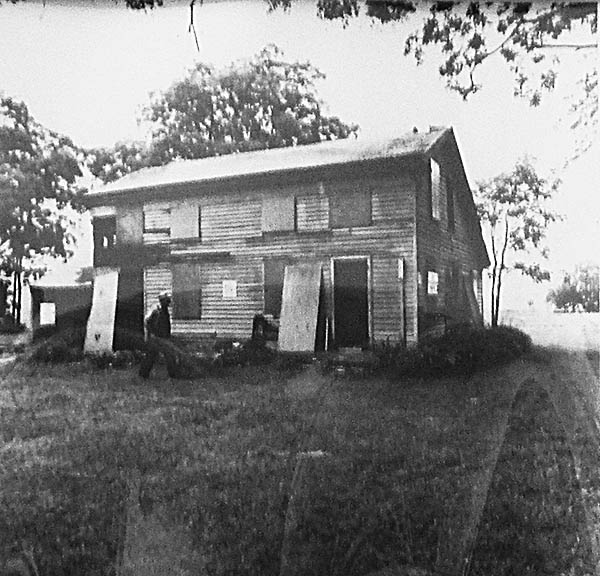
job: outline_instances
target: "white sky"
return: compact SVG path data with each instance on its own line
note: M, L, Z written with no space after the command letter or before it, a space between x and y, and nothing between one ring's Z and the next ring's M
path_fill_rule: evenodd
M50 1L45 4L29 1L14 6L5 2L0 7L0 90L27 103L38 122L71 137L76 143L89 146L105 145L142 136L136 121L138 111L147 101L149 92L166 88L198 60L221 65L252 55L268 43L276 43L289 59L309 60L328 76L319 88L328 112L361 126L361 137L394 136L417 126L424 130L430 125L453 125L471 183L509 169L525 152L539 159L541 170L556 168L564 183L557 205L567 219L548 233L553 269L569 268L578 261L594 259L600 209L596 155L589 153L561 172L564 159L569 155L573 136L564 121L575 82L589 66L583 54L565 54L557 89L535 110L513 95L512 77L498 57L478 73L484 89L465 103L459 95L448 91L438 73L435 53L426 53L425 63L417 68L413 58L403 56L404 40L424 16L418 12L409 22L384 26L360 17L344 29L340 23L319 20L316 16L316 0L298 4L289 13L267 13L265 1L219 2L208 0L195 8L195 22L201 48L199 54L189 30L189 4L165 1L166 6L146 13L129 11L121 4L98 0L86 9Z

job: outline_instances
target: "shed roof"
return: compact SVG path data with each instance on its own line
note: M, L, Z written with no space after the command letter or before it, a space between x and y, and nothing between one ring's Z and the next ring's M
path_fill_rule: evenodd
M145 168L127 175L105 186L90 190L87 195L93 197L116 194L147 188L154 188L190 182L198 182L285 171L357 162L368 160L398 157L425 152L452 128L438 127L424 133L414 132L392 139L372 141L352 138L293 147L288 147L232 154L192 160L175 160L163 166Z

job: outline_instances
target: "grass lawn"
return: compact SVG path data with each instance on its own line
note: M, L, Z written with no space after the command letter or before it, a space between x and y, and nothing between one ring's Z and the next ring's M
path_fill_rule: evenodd
M137 574L284 575L365 575L387 567L399 574L591 574L594 486L579 474L581 467L599 469L598 457L585 434L578 435L578 460L549 397L543 390L545 361L531 357L470 378L398 382L370 379L334 378L311 366L300 372L270 366L226 369L222 376L193 381L170 381L162 368L146 383L132 369L91 371L85 362L66 365L21 365L3 380L0 390L0 558L13 558L26 551L41 575Z

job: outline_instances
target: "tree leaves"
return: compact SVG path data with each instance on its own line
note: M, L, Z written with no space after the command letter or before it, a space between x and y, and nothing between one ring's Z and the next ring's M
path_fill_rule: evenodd
M560 218L549 206L550 200L560 185L559 179L549 181L538 174L530 160L525 158L519 160L511 172L479 183L474 195L483 230L492 253L492 284L491 289L492 323L497 323L503 274L508 268L507 254L534 251L546 259L548 251L542 245L549 224ZM549 273L541 268L538 263L528 263L518 262L512 267L537 282L549 279Z
M150 125L149 145L120 143L112 150L98 150L91 153L89 167L92 172L107 182L145 166L158 166L177 159L194 159L232 153L305 144L348 137L358 131L358 126L346 124L337 117L328 117L322 113L322 104L317 93L317 83L325 77L322 72L307 62L288 62L283 59L283 53L274 45L268 45L250 60L235 62L223 70L217 70L207 64L199 63L182 79L176 82L167 91L152 95L149 103L143 110L141 119Z
M547 300L553 302L557 309L573 312L578 309L582 309L586 312L599 312L599 302L598 298L600 286L600 270L598 266L586 265L581 265L576 267L574 272L570 273L566 273L560 286L552 290L548 293Z
M38 269L35 259L41 255L66 258L69 254L72 236L69 230L71 219L64 208L82 209L81 200L83 189L78 186L77 179L81 176L80 165L81 155L69 139L44 128L32 118L25 103L16 101L9 97L1 97L0 102L0 205L0 270L8 274L28 273Z

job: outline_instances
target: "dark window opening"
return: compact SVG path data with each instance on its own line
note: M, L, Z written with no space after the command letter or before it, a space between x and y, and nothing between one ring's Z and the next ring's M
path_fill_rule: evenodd
M172 269L173 293L173 318L184 320L197 320L202 318L202 297L200 267L198 264L185 264L173 264Z
M272 316L277 319L281 314L282 298L285 268L289 264L289 260L285 259L268 259L264 261L264 313Z
M110 258L116 243L116 216L108 216L106 217L97 217L93 219L94 264L94 266L101 266L106 264L110 264Z

